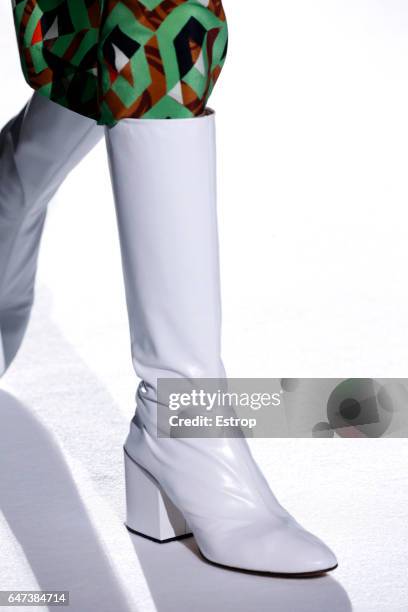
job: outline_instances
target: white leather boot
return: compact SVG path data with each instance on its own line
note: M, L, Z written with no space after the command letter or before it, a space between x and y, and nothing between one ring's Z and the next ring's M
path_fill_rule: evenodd
M220 324L221 320L216 201L214 113L199 118L176 120L122 120L116 127L107 130L107 140L120 237L130 325L133 361L136 373L142 380L137 392L137 410L125 446L127 502L127 525L130 530L162 542L193 533L203 556L214 563L242 569L283 574L313 574L334 569L337 564L335 556L325 544L298 524L278 502L254 461L246 441L242 438L192 439L158 438L156 434L157 378L219 378L225 376L220 354Z
M33 301L34 285L39 247L47 210L47 205L67 175L104 135L103 129L90 120L61 107L38 94L34 94L31 100L21 112L4 127L0 134L0 375L4 373L19 349L27 326Z

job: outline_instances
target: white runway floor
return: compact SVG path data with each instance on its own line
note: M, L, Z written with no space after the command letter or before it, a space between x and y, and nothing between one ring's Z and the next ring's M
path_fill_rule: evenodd
M339 569L327 576L309 580L278 579L219 569L202 562L191 539L161 546L128 534L124 527L122 445L133 410L133 398L137 382L132 372L115 222L104 149L100 145L69 178L51 207L41 254L36 304L24 346L0 387L0 590L70 589L72 612L180 612L213 610L217 612L395 612L406 610L408 595L408 446L406 440L256 440L252 448L280 501L306 526L331 545L339 559ZM213 98L219 111L221 232L224 287L224 357L230 376L367 376L407 376L406 208L407 204L408 90L394 72L386 78L384 67L378 91L387 86L395 103L387 122L384 118L386 99L371 97L375 80L368 70L373 56L366 52L377 26L383 46L408 19L408 11L395 0L386 5L402 12L382 20L385 3L371 3L375 17L365 24L361 46L346 29L345 10L356 10L354 25L368 4L362 1L339 3L333 0L324 4L333 37L341 30L356 53L357 61L345 56L351 77L341 72L338 77L358 83L359 71L366 61L366 81L354 108L331 91L330 74L325 92L336 116L331 135L346 147L348 123L359 113L352 130L356 140L348 153L359 167L344 159L344 185L334 181L338 160L327 166L327 125L309 133L304 118L291 117L291 133L285 133L292 107L271 127L276 149L262 151L261 120L255 116L242 130L261 162L251 167L252 153L236 152L238 108L232 117L226 112L233 93ZM0 48L4 81L0 109L0 125L16 111L29 94L19 73L8 2L0 7ZM304 3L290 1L271 5L285 28L289 25L291 7L301 12ZM391 68L403 51L408 66L408 37L405 29L385 60ZM314 54L322 4L317 2L306 28L314 41L310 53ZM382 146L373 154L375 139L368 128L377 116L384 117L376 134ZM335 222L327 209L329 199L345 213ZM225 77L225 88L239 88L233 67ZM315 126L331 118L316 108L310 122ZM364 125L364 102L378 103ZM304 144L310 135L315 143L311 160ZM240 32L240 15L230 20ZM296 181L286 165L292 159ZM270 163L275 174L270 188ZM370 202L373 216L366 220Z

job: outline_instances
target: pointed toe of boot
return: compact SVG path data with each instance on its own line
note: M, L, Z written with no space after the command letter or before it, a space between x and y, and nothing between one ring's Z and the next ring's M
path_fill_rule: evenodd
M303 576L320 574L333 569L337 566L337 559L331 550L318 538L290 520L281 520L280 526L275 522L271 525L253 524L241 529L229 531L224 538L219 534L217 538L205 537L204 541L196 535L201 553L206 560L219 565L235 569L274 575L297 576Z
M309 542L303 551L301 552L297 561L298 566L297 573L302 574L311 574L328 572L336 568L338 564L337 558L328 546L316 538L315 543Z
M323 573L336 568L338 563L334 554L328 546L320 539L296 524L294 525L289 524L287 528L281 532L280 537L271 536L271 543L269 548L271 572L294 575L303 575Z

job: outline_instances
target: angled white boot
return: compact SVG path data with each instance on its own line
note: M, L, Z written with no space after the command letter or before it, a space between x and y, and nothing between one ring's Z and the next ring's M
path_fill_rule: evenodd
M107 141L119 228L130 325L133 361L136 373L142 380L137 393L137 409L125 446L127 501L127 525L130 530L162 542L193 533L204 557L217 564L249 570L289 574L313 574L334 569L337 564L335 556L325 544L298 524L278 502L254 461L246 441L242 438L192 439L158 438L156 434L157 379L161 377L216 378L225 376L220 354L220 300L216 200L214 116L211 112L200 118L176 120L122 120L115 128L107 130Z
M31 100L21 112L4 127L0 134L0 376L7 369L19 349L27 326L32 305L38 252L48 204L67 175L103 136L103 129L90 120L63 108L38 94L34 94Z

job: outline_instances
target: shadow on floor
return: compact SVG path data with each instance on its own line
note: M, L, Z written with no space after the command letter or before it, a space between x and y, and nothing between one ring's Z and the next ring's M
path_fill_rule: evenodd
M35 417L32 410L8 393L0 391L0 509L21 546L41 588L62 590L68 585L74 586L70 610L74 612L136 612L135 606L130 607L89 518L67 465L52 436ZM73 459L81 462L101 496L122 515L118 498L123 497L122 474L118 476L123 417L114 409L114 402L102 384L68 343L49 318L48 308L43 307L31 321L31 330L13 373L8 372L8 380L18 389L24 384L30 398L26 403L39 402L52 432L54 426L64 431L64 443ZM264 612L350 612L352 608L348 595L332 574L312 579L286 579L261 576L218 568L204 562L199 555L193 539L161 545L129 534L138 559L158 612L208 612ZM42 349L42 333L47 328L47 345ZM92 450L88 431L92 421Z
M352 606L345 589L330 575L305 579L277 578L225 569L213 566L203 561L193 538L165 544L157 544L146 539L132 534L131 538L146 578L158 612L178 612L188 610L203 612L210 610L217 612L261 612L265 611L276 612L351 612Z
M132 612L117 580L83 504L64 458L52 437L34 417L29 409L8 393L0 391L0 507L11 530L21 546L41 589L65 590L71 587L71 604L69 609L76 612L84 612L95 610L106 612Z

